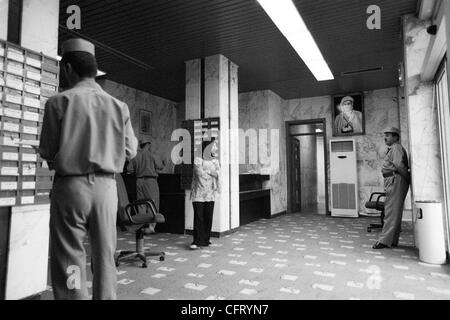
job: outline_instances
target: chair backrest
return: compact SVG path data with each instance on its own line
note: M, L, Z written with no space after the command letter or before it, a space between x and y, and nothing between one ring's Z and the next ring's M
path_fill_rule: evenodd
M125 207L129 204L129 200L126 187L123 179L121 175L122 174L116 174L116 178L118 197L118 209L117 222L120 226L121 223L125 222L129 219L128 218L125 213Z

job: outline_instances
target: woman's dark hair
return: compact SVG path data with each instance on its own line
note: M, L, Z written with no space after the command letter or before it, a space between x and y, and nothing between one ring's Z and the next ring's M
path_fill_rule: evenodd
M206 140L203 140L202 145L202 156L204 156L204 153L207 147L212 146L212 145L216 139L214 136L210 141Z
M64 55L62 61L61 59L61 64L65 65L66 64L70 63L70 64L77 75L81 78L95 78L97 74L98 70L96 59L92 54L86 52L77 51L73 52L69 52Z

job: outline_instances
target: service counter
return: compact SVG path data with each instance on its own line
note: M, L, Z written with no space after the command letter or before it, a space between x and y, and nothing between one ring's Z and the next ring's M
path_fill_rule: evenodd
M270 180L270 175L248 174L241 174L239 178L240 192L239 191L240 209L240 226L262 219L270 219L271 215L271 205L270 196L271 190L264 186L266 182Z

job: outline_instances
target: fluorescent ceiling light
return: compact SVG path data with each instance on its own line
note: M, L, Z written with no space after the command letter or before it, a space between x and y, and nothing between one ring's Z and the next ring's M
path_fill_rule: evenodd
M318 81L334 80L334 77L321 52L297 9L291 0L257 0L275 24L286 38L308 67Z

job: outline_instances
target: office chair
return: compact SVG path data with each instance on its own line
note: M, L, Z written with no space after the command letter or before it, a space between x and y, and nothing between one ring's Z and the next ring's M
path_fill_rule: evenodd
M372 232L372 230L378 229L382 229L384 225L384 201L380 201L380 199L384 197L385 199L386 194L383 192L374 192L376 193L372 193L368 202L366 202L365 207L369 209L373 209L379 211L381 214L381 223L379 224L370 224L367 229L367 232ZM376 201L372 201L375 196L377 196Z
M121 251L116 257L116 266L119 267L121 261L132 259L140 259L143 263L141 268L147 268L147 257L154 256L159 257L160 262L165 260L165 252L150 252L144 250L144 244L145 228L151 223L164 223L165 219L163 215L157 212L155 204L152 199L144 200L139 200L129 204L129 200L123 179L119 173L116 176L118 195L118 210L117 223L120 228L137 227L135 232L136 238L136 251Z

